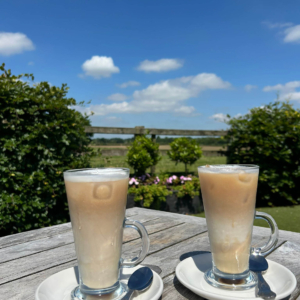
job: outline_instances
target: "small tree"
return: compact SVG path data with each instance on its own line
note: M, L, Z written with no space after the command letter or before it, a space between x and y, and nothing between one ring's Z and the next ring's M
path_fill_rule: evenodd
M223 138L228 142L227 161L229 163L256 164L260 166L260 172L258 188L257 203L259 206L272 205L287 205L300 203L300 191L299 187L300 181L300 111L295 109L287 102L281 102L277 101L263 107L251 109L249 113L241 117L232 119L228 121L230 128L227 135Z
M141 175L146 173L146 169L157 164L161 159L159 152L159 144L154 142L149 138L144 135L140 135L136 137L131 146L128 147L128 150L126 162L134 169L136 175Z
M176 163L176 164L181 162L185 164L185 171L187 174L188 170L187 165L191 165L195 163L202 155L202 151L201 148L197 144L196 140L183 137L182 138L178 138L176 139L170 144L171 150L167 152L168 155L170 159Z
M90 157L94 155L89 147L90 139L84 131L84 126L89 126L90 122L87 115L83 115L70 107L78 104L74 99L66 97L68 88L64 83L61 87L50 86L46 81L36 85L27 82L34 77L28 74L16 76L12 75L10 70L6 70L3 63L0 69L0 115L0 236L51 225L57 224L68 221L69 216L66 204L66 196L62 172L67 169L85 168L90 166ZM20 77L25 77L27 81L23 81Z

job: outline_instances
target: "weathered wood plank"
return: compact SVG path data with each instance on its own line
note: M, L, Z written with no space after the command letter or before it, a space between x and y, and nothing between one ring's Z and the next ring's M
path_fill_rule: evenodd
M60 247L38 253L28 256L13 260L0 264L0 284L14 280L37 272L41 272L42 270L54 267L58 265L66 263L76 259L75 252L73 244L69 244ZM151 245L150 252L158 251L165 247L179 242L184 238L190 237L204 230L199 226L187 224L183 224L150 235ZM140 244L140 240L134 240L131 242L125 243L123 247L125 256L132 256L129 254L139 252Z
M69 244L73 243L74 241L72 230L60 234L32 241L19 244L13 246L0 249L0 263L12 260L30 255ZM179 224L178 222L171 220L168 223L168 219L164 220L159 220L159 218L154 216L136 215L133 218L142 223L144 223L149 233L152 233L160 230L159 224L167 226L168 228ZM126 242L140 237L135 230L130 230L126 229L124 232L124 241ZM146 222L158 220L157 221L158 226L153 223L148 223Z
M11 246L24 243L31 241L37 240L43 238L47 238L70 231L71 231L71 224L69 223L65 223L65 224L53 226L25 232L11 235L0 238L0 249Z
M18 279L19 278L33 274L55 266L69 262L75 260L75 250L73 244L69 244L64 246L46 251L40 252L36 254L24 257L3 263L0 266L0 284Z
M182 223L178 221L167 218L157 218L155 219L150 221L144 222L143 223L146 228L149 235L161 231L177 226L184 223ZM127 242L135 239L139 239L139 234L134 230L125 230L124 233L123 242Z
M74 260L73 261L57 266L53 268L47 269L37 273L32 274L32 275L21 278L16 281L12 281L0 286L0 291L1 299L14 300L33 300L35 292L39 284L44 280L50 276L58 272L68 268L76 266L78 261Z
M143 221L150 235L151 245L150 254L143 263L157 265L161 267L163 271L161 275L164 277L165 289L162 299L203 299L197 296L180 284L174 276L174 271L181 258L186 257L189 252L209 250L209 244L206 229L206 224L205 219L138 208L129 209L133 219L143 220L147 217L148 221ZM76 264L74 249L74 245L70 244L53 249L0 264L0 282L7 282L0 285L0 294L6 299L20 300L29 299L33 299L35 290L39 283L52 274ZM140 244L140 240L130 240L130 238L136 239L135 231L129 229L125 236L125 243L123 247L125 256L129 256L130 253L136 252ZM269 229L258 227L254 228L254 243L259 244L269 233ZM287 232L280 232L280 243L289 238L294 241L299 242L300 238L300 234ZM279 259L283 254L277 253L286 243L275 251L269 256L277 254ZM295 300L299 296L296 291L291 299ZM293 247L293 251L297 250L300 245L296 243ZM294 266L300 270L299 264ZM5 272L8 276L1 277ZM42 268L35 268L40 264Z
M71 223L64 223L66 224L57 225L38 229L24 232L2 237L0 237L0 249L7 247L32 241L44 238L48 238L57 235L62 234L66 232L71 231ZM132 217L136 215L138 215L138 210L128 209L126 211L126 216L128 217Z
M205 233L174 245L159 252L155 252L145 259L144 263L155 264L160 266L163 270L163 275L168 274L165 276L175 277L172 273L179 262L181 254L186 254L181 259L187 257L187 252L191 252L200 250L204 251L209 249L209 244L207 234ZM55 273L70 266L76 265L76 260L73 261L50 269L45 270L36 274L33 274L7 284L0 286L0 293L4 295L8 293L12 287L17 284L20 295L16 290L16 294L13 299L22 299L18 296L25 294L24 299L31 299L37 286L42 280ZM178 293L177 289L180 289L179 298L172 298L175 299L195 299L188 296L192 293L175 280L175 287L173 292L170 291L170 295L174 295L175 292ZM168 297L165 299L173 299ZM167 286L169 291L170 286ZM185 296L188 298L181 298Z
M205 218L198 217L187 215L180 214L167 212L154 210L150 209L142 208L134 207L136 208L132 208L132 212L135 212L140 215L140 214L147 215L153 215L159 217L166 217L182 222L193 224L205 225L206 227L206 222Z
M162 273L160 274L163 278L168 275L175 272L176 267L180 261L190 256L193 256L199 254L204 251L210 251L209 241L207 232L206 232L187 239L167 248L165 248L158 252L150 253L146 258L144 262L146 264L151 264L155 265L162 266ZM253 243L258 244L266 240L265 238L260 236L253 236ZM285 241L280 240L278 246L282 244Z
M193 224L188 224L184 223L184 224L176 226L166 230L158 232L154 234L150 235L150 243L149 256L153 253L158 252L165 248L169 248L169 247L178 243L181 243L186 240L190 238L206 231L206 226L200 226ZM133 253L139 252L139 248L140 242L139 240L135 240L123 245L123 253L126 255Z

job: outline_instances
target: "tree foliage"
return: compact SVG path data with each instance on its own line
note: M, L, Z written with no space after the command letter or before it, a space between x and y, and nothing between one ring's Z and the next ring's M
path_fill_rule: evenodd
M35 85L28 81L34 81L33 76L28 74L16 76L12 75L10 70L6 70L4 64L0 68L0 120L0 235L9 234L65 222L69 219L66 203L66 197L62 173L65 169L70 169L88 167L92 151L88 147L91 138L84 133L84 126L91 125L87 115L84 116L70 107L79 104L72 98L67 98L68 87L64 84L60 87L50 86L46 81Z
M144 135L138 135L135 139L132 144L128 149L127 157L126 161L135 171L135 175L141 175L146 173L146 169L157 164L161 159L159 152L159 144L154 142L149 138Z
M171 149L171 150L167 152L168 155L171 160L177 163L181 163L180 162L185 164L185 169L186 173L188 172L187 165L191 165L197 161L202 155L202 151L196 140L183 137L175 139L170 145Z
M260 171L257 202L258 206L273 205L288 205L300 203L300 191L299 187L300 181L300 111L295 109L287 102L281 102L277 101L263 107L251 109L249 113L241 117L229 120L230 129L227 136L224 137L228 144L227 159L228 163L256 164L260 166Z

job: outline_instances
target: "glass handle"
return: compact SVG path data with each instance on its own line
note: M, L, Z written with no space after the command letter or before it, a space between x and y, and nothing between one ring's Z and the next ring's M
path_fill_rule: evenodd
M261 219L266 221L269 225L271 230L271 234L268 241L264 246L257 248L252 248L252 254L257 255L262 255L264 256L270 253L275 247L278 241L279 232L278 231L278 227L273 217L266 213L262 212L258 212L256 211L255 215L255 219Z
M150 240L146 229L143 224L137 221L125 218L123 227L126 228L131 228L136 230L139 234L142 240L142 247L138 256L134 258L130 259L123 259L121 263L121 267L133 267L141 263L145 258L149 251L150 244Z

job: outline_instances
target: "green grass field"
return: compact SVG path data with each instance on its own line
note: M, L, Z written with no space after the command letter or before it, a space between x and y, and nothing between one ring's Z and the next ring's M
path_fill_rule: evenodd
M267 213L271 215L275 220L279 228L279 229L284 230L298 232L300 232L300 205L296 205L298 206L276 207L270 207L258 208L257 211L259 211ZM259 220L255 220L254 225L257 226L268 227L267 223L265 221ZM198 214L195 216L204 217L205 217L205 212Z
M106 159L106 157L94 158L92 161L92 167L107 167L111 166L116 167L125 167L129 168L128 164L125 162L126 156L114 156ZM156 169L156 174L165 173L171 174L173 172L184 172L184 164L177 164L177 165L168 158L168 156L162 156L162 160L157 164ZM201 165L212 164L226 164L226 156L217 156L215 157L202 157L194 164L188 168L190 173L197 173L197 167ZM131 174L133 171L131 168ZM150 172L150 169L147 171Z

